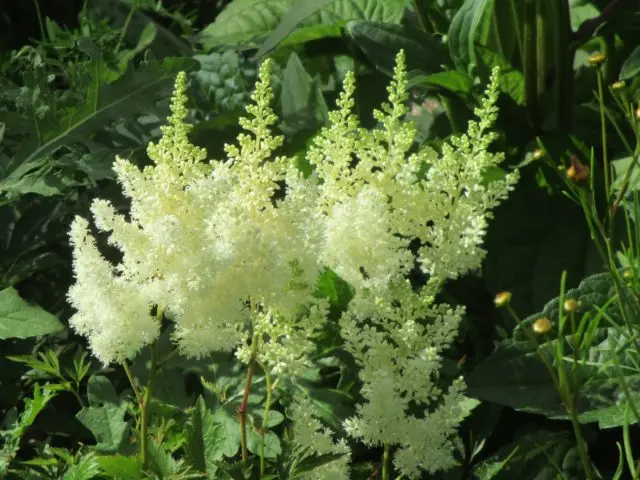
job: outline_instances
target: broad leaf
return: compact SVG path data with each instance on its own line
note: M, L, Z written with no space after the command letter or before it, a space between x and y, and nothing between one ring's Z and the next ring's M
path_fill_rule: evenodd
M256 48L275 30L294 4L292 0L234 0L218 16L215 22L206 27L196 38L208 50L221 46ZM402 0L334 0L334 1L303 21L282 43L282 45L293 44L329 36L341 36L340 28L350 20L366 20L390 23L400 23L406 2Z
M111 456L101 456L97 457L97 461L104 475L109 478L116 478L120 480L139 480L143 478L141 472L141 467L138 456L109 455Z
M372 64L388 75L392 74L397 53L402 48L405 52L408 71L417 70L429 73L441 71L443 66L450 65L449 55L445 44L439 39L416 28L403 25L395 25L365 21L352 21L347 26L347 33L362 50Z
M634 50L624 62L620 70L619 79L622 80L626 80L630 79L634 77L640 73L640 45L634 49Z
M188 463L199 472L206 473L210 478L214 478L216 470L216 462L220 460L224 457L223 445L225 444L224 429L220 424L216 423L212 413L208 410L202 397L200 397L196 403L195 407L192 411L190 420L185 432L186 443L185 444L185 457Z
M64 328L63 324L53 315L47 312L40 307L35 305L30 305L22 299L14 288L10 287L0 291L0 339L17 338L26 338L40 336L62 331Z

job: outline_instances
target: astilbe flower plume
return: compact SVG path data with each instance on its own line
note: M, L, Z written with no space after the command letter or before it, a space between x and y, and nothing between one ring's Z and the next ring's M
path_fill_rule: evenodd
M273 156L273 152L282 142L282 138L272 135L270 128L277 119L269 105L272 95L269 85L269 63L265 62L260 71L260 80L253 95L254 104L246 108L253 118L240 120L246 132L238 137L238 145L226 145L228 159L205 163L206 152L190 143L188 137L190 126L186 124L186 75L179 74L171 104L172 114L159 142L148 147L148 155L155 163L141 170L126 160L118 158L114 166L118 181L131 201L129 221L105 200L95 200L91 209L98 229L111 233L108 241L123 253L122 261L115 267L108 265L95 248L85 219L76 218L70 233L74 249L76 282L68 297L78 312L70 322L79 332L88 336L93 353L105 363L121 360L154 340L159 332L159 326L149 313L153 305L158 305L175 324L174 337L185 355L197 357L216 351L230 351L242 344L248 333L246 325L253 321L255 333L253 341L272 342L274 349L261 349L261 359L278 373L306 365L305 353L315 348L310 334L321 325L327 303L311 296L320 267L312 248L319 243L322 228L312 190L306 190L303 176L293 168L293 159ZM274 202L274 194L286 180L287 192L283 199ZM247 360L245 347L238 354ZM105 292L97 299L94 292Z
M443 283L479 267L485 254L481 246L492 209L508 194L517 180L517 172L509 173L499 180L485 181L487 171L502 161L503 155L490 153L488 148L496 135L487 131L497 116L498 73L494 71L484 99L476 112L480 122L470 122L468 133L443 144L441 155L428 147L411 154L416 132L413 125L403 120L407 112L407 84L404 55L398 54L393 80L388 89L390 102L374 113L380 128L369 130L361 128L353 112L354 74L347 74L337 111L330 113L330 125L316 138L307 155L320 181L320 202L326 221L325 240L319 253L324 263L355 287L355 296L339 322L345 346L359 364L365 402L358 406L356 415L346 421L347 432L370 445L396 446L395 463L398 469L410 478L417 477L421 471L433 472L453 466L456 428L462 417L459 406L463 400L464 383L457 378L444 393L438 386L443 351L454 341L464 308L435 303L434 298ZM428 279L425 285L412 285L409 274L417 266ZM418 416L410 411L426 412Z
M128 220L107 201L97 199L91 207L97 228L110 233L109 242L123 253L121 262L114 267L100 255L86 219L76 218L70 231L76 280L68 295L77 311L70 324L88 338L93 353L105 364L126 358L157 338L161 325L150 313L155 305L174 323L174 338L184 354L197 358L215 351L235 351L239 359L248 363L254 356L275 375L295 375L310 365L316 335L327 322L328 302L314 297L315 284L322 270L330 268L354 288L354 297L338 323L344 346L359 366L363 400L353 417L345 421L346 432L367 444L395 447L394 465L409 478L451 467L464 394L464 381L456 379L443 391L439 377L443 352L454 341L464 309L436 303L435 298L443 283L479 267L485 254L482 245L491 211L515 185L517 172L489 181L485 173L503 159L487 149L496 136L488 130L496 118L497 72L493 73L486 94L467 133L444 144L440 153L425 147L412 153L416 128L406 121L407 84L404 54L400 53L389 90L389 103L373 113L380 126L372 130L361 128L354 113L355 75L347 74L337 110L330 113L330 123L314 140L306 156L315 171L306 177L296 168L294 159L274 155L283 139L270 131L277 119L270 107L269 62L263 63L248 118L239 121L245 132L238 137L238 144L226 146L225 160L205 162L206 153L189 142L186 115L186 75L179 74L171 104L172 115L160 141L147 149L154 164L141 170L123 158L115 161L117 179L132 202ZM299 423L294 430L298 452L346 454L323 471L326 477L348 478L348 447L334 440L305 406L292 408ZM427 279L424 285L412 284L412 274L418 268Z

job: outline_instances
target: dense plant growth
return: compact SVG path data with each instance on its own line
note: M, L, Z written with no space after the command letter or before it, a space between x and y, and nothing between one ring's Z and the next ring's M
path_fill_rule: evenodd
M605 479L640 478L637 447L640 290L637 165L640 140L640 84L639 7L632 1L324 0L235 0L215 3L90 0L55 13L37 1L4 11L0 81L0 215L3 256L0 265L0 478L123 479L161 478L270 479ZM32 21L38 39L20 37L20 23Z

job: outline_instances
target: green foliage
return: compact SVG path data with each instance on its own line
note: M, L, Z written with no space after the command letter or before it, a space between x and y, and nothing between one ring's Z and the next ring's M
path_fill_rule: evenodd
M61 331L65 328L56 317L43 309L36 305L30 305L22 299L14 288L10 287L0 291L0 339L17 338L26 338L40 336L50 334Z

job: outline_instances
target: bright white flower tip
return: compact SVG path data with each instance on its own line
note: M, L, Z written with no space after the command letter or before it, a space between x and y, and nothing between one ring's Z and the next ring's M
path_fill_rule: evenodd
M77 283L73 285L68 294L68 299L77 312L70 320L71 326L80 334L88 337L92 353L105 365L125 358L155 340L159 333L159 324L150 314L150 303L140 292L136 285L120 277L116 276L110 264L102 258L89 231L88 221L76 216L70 231L70 240L73 247L73 264Z

